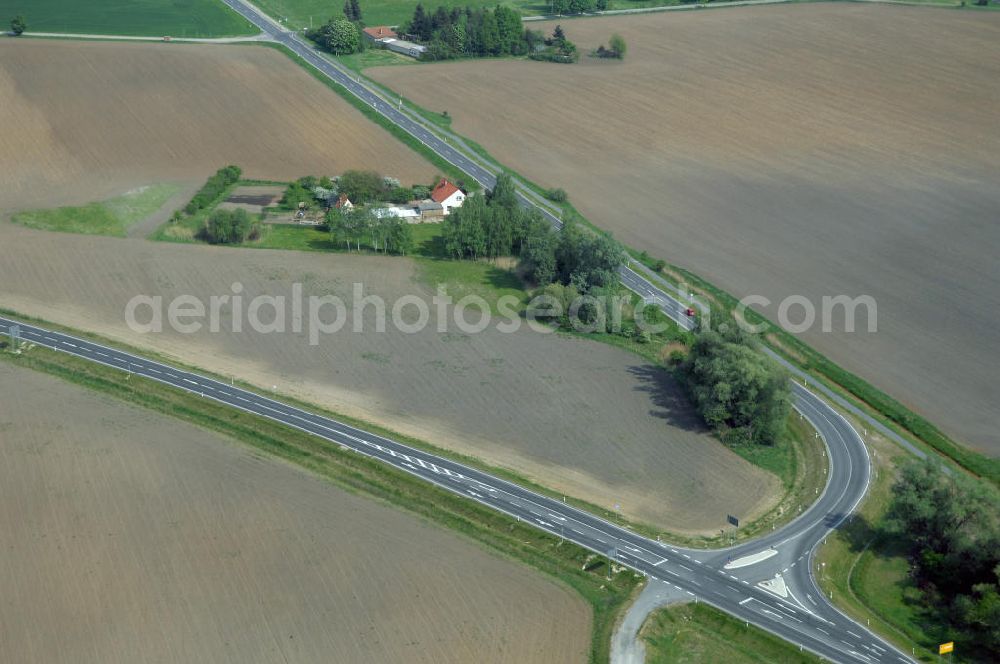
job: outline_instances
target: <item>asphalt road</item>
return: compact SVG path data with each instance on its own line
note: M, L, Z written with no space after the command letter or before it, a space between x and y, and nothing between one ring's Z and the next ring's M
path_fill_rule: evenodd
M870 477L869 457L862 439L844 418L810 391L795 383L795 408L813 424L827 445L831 468L826 489L816 502L793 522L763 538L729 550L707 552L683 549L653 541L578 509L471 468L229 384L71 336L0 318L0 333L7 334L10 325L18 324L26 341L149 378L288 425L364 454L601 554L642 573L664 581L697 601L704 601L740 619L759 626L825 658L837 662L870 662L912 661L889 644L837 611L819 592L811 572L813 550L829 532L849 516L866 493ZM340 85L488 189L496 179L475 157L449 144L313 50L311 46L241 0L224 0L229 6ZM692 329L696 322L684 314L687 306L626 266L621 275L623 284L660 308L683 328ZM729 562L772 549L777 553L758 563L726 570ZM789 592L773 592L757 584L775 577L779 573ZM562 226L559 219L522 192L521 203L538 207L555 227Z
M0 334L7 335L11 326L18 324L22 341L43 346L176 387L201 397L285 424L373 458L615 560L619 564L664 581L691 597L759 626L834 662L873 662L910 661L885 642L841 614L821 596L809 571L814 547L854 509L866 491L870 475L868 457L861 440L843 418L806 389L796 385L796 409L813 423L828 445L831 471L827 486L819 500L793 522L766 537L727 551L688 550L654 541L564 503L461 464L205 376L65 334L0 317ZM756 584L772 575L779 566L793 592L784 598ZM730 570L724 568L730 560L771 548L780 552L761 563Z

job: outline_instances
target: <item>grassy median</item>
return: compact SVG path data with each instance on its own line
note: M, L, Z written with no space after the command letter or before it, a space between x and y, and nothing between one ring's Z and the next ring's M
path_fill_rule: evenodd
M651 615L642 628L640 635L646 645L646 664L673 664L703 662L725 662L729 664L759 663L764 664L779 662L786 664L800 664L824 661L809 652L801 652L799 648L755 626L750 626L708 605L687 603L658 610Z

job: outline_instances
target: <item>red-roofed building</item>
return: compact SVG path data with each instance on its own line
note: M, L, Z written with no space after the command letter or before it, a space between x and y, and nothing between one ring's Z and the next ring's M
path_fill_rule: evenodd
M340 194L337 200L333 206L336 209L349 209L353 208L353 204L349 199L346 194Z
M444 215L450 214L451 209L461 207L465 199L465 194L460 188L446 179L442 179L434 188L430 195L431 200L442 205Z
M381 42L388 39L397 39L397 33L391 28L387 26L365 27L363 31L367 38L375 42Z

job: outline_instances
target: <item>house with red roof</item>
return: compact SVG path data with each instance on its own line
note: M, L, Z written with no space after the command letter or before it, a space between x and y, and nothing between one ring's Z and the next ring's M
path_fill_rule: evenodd
M365 36L373 42L383 42L389 39L397 39L398 35L391 27L385 26L375 26L373 27L368 27L363 30Z
M434 188L431 192L430 197L432 201L441 205L443 210L443 215L448 215L453 208L461 207L466 197L465 193L457 186L446 179L442 179Z
M333 205L334 209L343 209L345 210L353 208L353 205L346 194L340 194L337 200Z

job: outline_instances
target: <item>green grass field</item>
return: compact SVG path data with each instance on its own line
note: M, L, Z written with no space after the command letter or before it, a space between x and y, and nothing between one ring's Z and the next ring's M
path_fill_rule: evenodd
M305 28L318 26L332 16L342 16L342 4L328 2L324 0L257 0L256 4L273 17L287 21L288 27ZM363 19L366 25L397 25L411 18L416 4L416 0L362 0L361 5ZM438 6L453 7L494 8L498 3L518 9L525 17L551 14L551 3L541 0L423 0L424 7L432 13ZM609 9L630 9L680 5L681 0L608 0Z
M412 224L414 243L413 257L418 260L421 280L432 289L439 284L446 284L448 293L457 300L467 295L477 295L494 304L501 295L513 295L517 300L516 311L521 311L528 298L524 286L513 270L487 262L457 261L444 258L441 232L442 228L440 223ZM267 224L259 240L246 243L242 247L345 253L343 244L333 243L325 227L273 224ZM362 245L362 252L366 254L374 253Z
M178 189L177 185L159 184L146 187L106 201L92 203L82 206L26 211L15 214L11 219L14 223L42 230L89 234L117 236L123 237L130 226L146 218L160 208Z
M0 0L0 17L6 30L8 21L17 14L25 17L29 31L140 36L209 37L249 35L258 33L253 26L218 0Z
M684 604L659 610L652 614L640 633L646 644L646 664L667 664L724 662L731 664L780 662L790 664L822 661L810 653L800 652L798 648L754 626L749 626L705 604Z
M287 26L298 28L320 25L332 16L342 16L343 3L331 2L324 0L258 0L255 4L273 17L281 19L288 19ZM410 18L417 3L416 0L360 0L364 23L369 26L384 25L396 25ZM497 0L425 0L423 5L433 11L438 5L451 6L495 7ZM517 7L525 13L539 13L528 9L530 5L543 6L538 3L517 0L501 3Z

